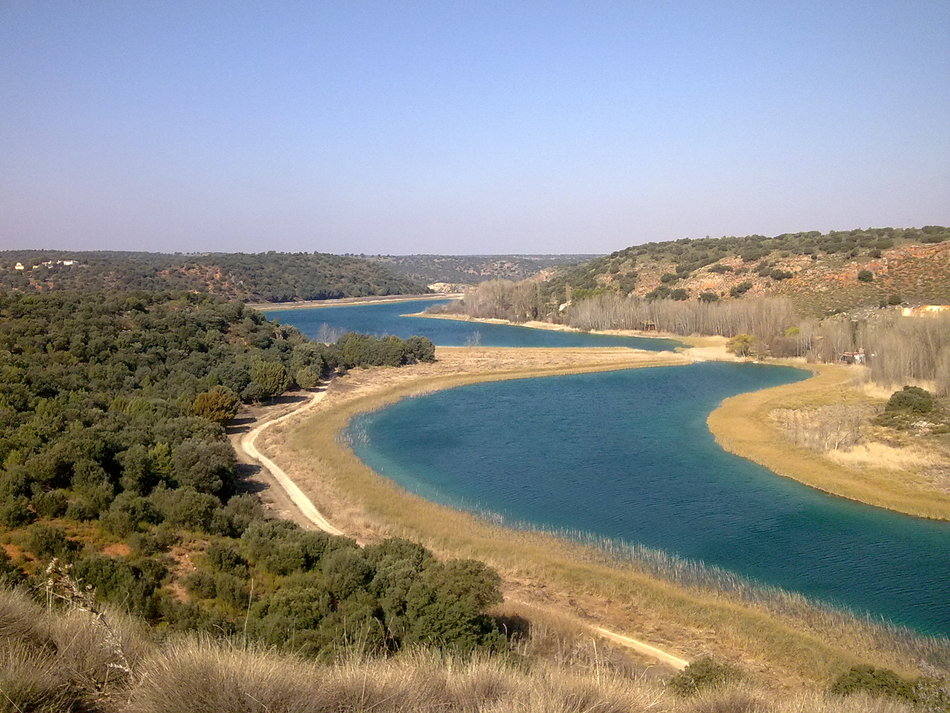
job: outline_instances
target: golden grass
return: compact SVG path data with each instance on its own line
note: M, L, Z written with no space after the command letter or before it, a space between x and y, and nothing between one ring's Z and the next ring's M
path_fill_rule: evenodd
M824 456L841 465L864 468L873 467L894 471L911 470L922 467L935 467L941 465L941 459L934 453L920 451L906 446L896 447L883 443L874 441L858 445L848 449L827 451Z
M809 366L815 375L804 381L739 395L727 399L708 417L707 422L718 443L726 450L754 461L781 475L835 495L916 516L942 520L950 520L950 495L936 491L927 482L911 477L896 477L892 467L868 464L860 468L849 467L859 456L840 455L835 459L793 444L771 422L768 416L773 410L811 408L828 404L863 401L867 396L854 384L858 376L853 368L836 365L814 364Z
M581 618L646 641L689 660L708 653L730 659L762 678L794 685L825 683L852 665L864 663L887 666L911 675L919 669L914 657L896 652L893 638L875 626L805 606L796 613L777 612L762 602L739 601L709 587L681 587L629 565L610 560L601 551L542 533L510 530L417 497L369 469L340 438L340 433L356 414L376 409L410 395L482 381L676 363L678 355L640 353L635 364L629 352L622 362L600 354L599 361L589 353L612 350L579 350L576 359L563 354L566 350L455 349L439 349L440 364L351 374L338 381L320 407L299 422L276 430L266 448L337 526L366 540L382 536L402 536L416 540L444 556L471 557L486 561L501 571L509 598L538 606L576 612ZM492 369L493 359L507 354L508 362ZM512 369L511 358L521 365Z

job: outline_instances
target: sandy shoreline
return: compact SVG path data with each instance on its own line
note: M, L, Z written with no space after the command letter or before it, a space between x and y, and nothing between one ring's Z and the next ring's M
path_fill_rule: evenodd
M456 299L462 295L453 293L441 294L428 293L417 295L400 295L345 298L276 303L246 303L247 307L261 311L278 311L299 309L379 304L405 302L423 300Z
M577 611L583 619L651 642L688 659L710 652L755 662L756 668L788 680L814 680L849 662L868 660L857 654L867 650L869 633L859 623L836 620L820 631L835 631L834 638L815 635L813 624L825 614L813 612L802 615L809 623L754 603L735 601L705 590L679 587L617 562L605 562L602 553L543 533L513 531L415 496L369 469L338 436L356 414L376 409L410 395L481 381L689 363L689 357L681 353L642 352L624 348L526 349L439 347L439 362L397 369L357 370L333 382L326 398L307 415L287 426L279 425L263 435L259 448L275 459L330 520L349 533L367 541L388 535L414 539L444 556L471 557L488 562L504 575L506 594L516 600ZM892 667L910 671L908 661L882 646L872 646L875 661L889 660Z

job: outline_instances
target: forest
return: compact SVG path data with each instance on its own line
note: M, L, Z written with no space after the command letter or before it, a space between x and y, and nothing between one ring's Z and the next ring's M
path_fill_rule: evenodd
M586 254L542 255L445 255L416 254L410 255L360 255L368 259L388 266L398 272L426 284L437 282L464 284L474 284L494 279L523 280L535 276L544 271L585 262L599 256Z
M457 650L505 647L505 638L484 610L500 600L498 575L479 561L439 561L423 547L401 540L388 540L360 549L352 539L305 531L288 521L266 519L256 497L244 492L224 426L244 403L267 401L295 387L311 387L334 372L377 365L396 366L435 359L431 342L418 337L405 340L349 334L330 345L310 342L292 328L280 326L239 303L192 294L118 292L97 294L2 295L0 301L0 562L3 580L40 594L50 581L67 581L95 592L98 600L137 615L159 629L229 633L239 628L252 639L311 657L332 657L339 647L385 653L416 643Z
M110 251L80 252L28 250L0 252L0 289L23 291L174 290L196 291L244 301L281 302L399 294L420 294L428 291L424 284L384 265L355 257L316 253L227 253L173 254ZM18 262L23 270L15 269Z

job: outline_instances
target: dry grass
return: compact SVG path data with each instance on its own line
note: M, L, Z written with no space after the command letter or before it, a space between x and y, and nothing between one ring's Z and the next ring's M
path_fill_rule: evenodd
M944 520L950 519L950 494L936 490L927 478L908 476L896 478L892 469L879 464L853 469L847 458L834 460L821 453L791 443L770 420L769 415L776 410L813 410L832 404L862 404L867 397L854 385L861 375L859 370L841 365L809 365L816 375L804 381L731 397L709 415L708 424L720 445L727 450L754 461L779 474L832 494L916 516Z
M775 611L762 602L742 600L705 584L677 585L633 562L621 563L604 555L603 551L539 532L511 531L469 514L442 507L411 494L371 471L338 436L352 417L413 394L484 380L622 367L580 362L569 368L545 362L551 353L571 350L440 349L440 364L389 371L354 372L337 382L321 406L304 419L274 432L265 448L337 526L366 540L388 535L411 538L445 556L472 557L488 562L504 575L508 598L547 609L577 612L578 618L641 639L688 660L707 653L726 658L754 672L754 677L796 685L827 682L851 665L870 663L887 666L911 675L919 671L919 659L929 654L947 655L944 646L906 636L906 651L897 652L893 633L839 614L831 618L805 604L794 612ZM493 359L487 352L522 362L520 371L506 361L492 370Z
M735 684L687 698L674 697L664 679L632 666L620 666L594 651L563 648L571 638L570 628L541 629L519 643L515 654L505 657L459 657L426 650L407 651L393 658L377 659L354 656L332 663L318 663L232 640L185 636L161 644L145 638L132 621L122 621L124 658L131 663L132 675L105 675L111 646L95 619L83 610L46 610L17 592L0 591L0 711L5 713L82 711L108 713L746 713L911 713L906 707L865 699L829 697L814 691L779 695L745 684ZM552 639L559 655L550 657Z
M828 451L826 457L837 463L854 468L863 468L874 467L888 470L899 471L906 470L913 471L919 468L929 468L942 466L944 462L935 453L922 451L911 447L897 447L878 442L868 442L848 449Z

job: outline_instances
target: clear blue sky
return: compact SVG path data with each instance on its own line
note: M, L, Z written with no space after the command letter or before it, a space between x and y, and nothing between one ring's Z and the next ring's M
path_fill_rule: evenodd
M606 252L648 239L950 222L950 1L933 2L451 2L188 2L0 0L0 246L172 250L315 250L337 252Z

